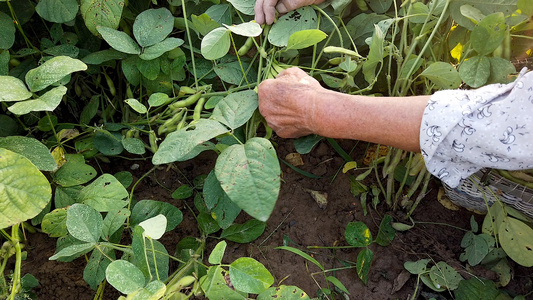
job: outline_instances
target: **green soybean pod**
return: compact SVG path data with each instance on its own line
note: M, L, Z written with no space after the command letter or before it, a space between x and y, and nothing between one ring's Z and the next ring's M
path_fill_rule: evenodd
M203 109L206 99L205 97L201 97L196 104L195 109L194 107L193 120L195 121L199 120L201 116L201 112Z
M157 141L157 137L155 131L151 130L149 133L149 138L150 148L153 153L155 153L158 149Z
M196 93L183 100L178 101L171 104L169 106L170 109L175 110L175 109L189 106L197 102L200 98L202 94L200 93Z
M248 37L248 38L243 46L241 46L237 52L237 53L239 56L243 56L247 54L247 53L251 48L253 44L253 37Z

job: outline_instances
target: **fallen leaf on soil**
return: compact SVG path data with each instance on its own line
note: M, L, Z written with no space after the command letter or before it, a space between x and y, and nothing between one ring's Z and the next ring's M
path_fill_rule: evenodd
M294 166L299 166L304 165L303 161L300 154L298 153L290 153L286 155L285 160L289 163Z
M439 190L437 197L437 200L446 208L455 211L461 209L456 204L452 203L450 199L445 195L445 192L443 188L441 187Z
M318 205L321 209L325 209L327 205L327 193L323 193L321 192L308 189L305 189L305 191L309 192Z
M393 294L398 291L403 287L410 277L411 275L407 270L403 270L394 280L392 289L391 294Z

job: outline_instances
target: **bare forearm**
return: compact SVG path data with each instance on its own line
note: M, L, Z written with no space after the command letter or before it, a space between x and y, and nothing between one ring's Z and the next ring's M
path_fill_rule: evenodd
M387 145L410 151L420 152L419 134L422 116L430 96L394 97L373 97L348 95L327 90L322 97L317 97L316 105L314 111L317 133L323 136L335 138L354 139Z

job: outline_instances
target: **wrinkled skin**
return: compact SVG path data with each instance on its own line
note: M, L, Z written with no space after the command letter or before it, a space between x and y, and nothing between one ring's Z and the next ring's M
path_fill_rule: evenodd
M271 24L274 22L276 15L276 11L282 14L286 13L304 6L322 3L325 0L257 0L254 10L255 12L255 21L259 24Z
M276 132L278 136L285 138L295 138L317 132L317 125L314 121L316 102L316 96L326 91L317 80L311 77L299 68L294 67L283 71L278 75L276 79L269 79L262 82L259 86L258 91L260 112L265 118L269 126Z

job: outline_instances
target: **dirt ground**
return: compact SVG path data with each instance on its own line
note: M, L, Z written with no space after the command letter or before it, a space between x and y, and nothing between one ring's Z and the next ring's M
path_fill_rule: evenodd
M347 245L344 239L344 230L349 221L364 221L376 237L377 228L384 214L388 213L399 220L402 212L389 212L384 204L380 204L377 210L369 208L368 215L364 217L360 201L350 193L350 185L348 176L339 171L345 162L327 142L322 143L310 153L303 156L304 165L300 168L323 178L312 179L295 172L282 163L283 179L279 198L264 234L251 244L240 244L229 242L223 262L228 264L239 257L250 256L262 262L274 276L277 284L296 285L315 298L317 290L325 285L324 276L315 274L319 269L295 254L274 248L283 245L284 237L288 237L295 243L290 245L305 250L309 246L320 246ZM465 270L465 264L458 261L462 249L459 244L465 232L454 227L470 229L469 221L472 213L463 209L456 211L445 209L436 199L439 184L432 181L428 194L416 209L413 218L418 224L409 231L398 232L392 244L384 248L374 243L370 247L374 254L368 282L365 286L357 276L355 268L346 269L328 273L341 281L350 292L349 299L411 299L416 289L416 277L406 272L403 266L404 262L427 258L437 261L445 261L466 277L477 275L494 279L495 274L483 269ZM32 273L41 283L35 290L39 299L93 299L95 291L91 290L82 278L86 258L81 258L72 263L63 263L47 260L55 252L55 240L43 234L31 234L27 242L28 258L23 264L23 273ZM173 231L165 234L162 240L169 253L174 253L176 243L185 236L199 236L194 217L183 201L173 200L170 196L171 192L187 180L210 171L214 164L214 155L205 152L193 161L177 164L177 168L162 167L143 180L136 188L135 195L138 200L145 199L168 201L180 208L184 215L183 222ZM341 261L355 262L360 249L351 248L339 250L313 249L312 255L328 269L341 268ZM113 173L126 170L133 172L135 181L152 167L149 163L130 160L116 160L109 164L100 164L101 172ZM506 287L511 293L525 294L533 289L533 276L531 268L524 268L511 263L514 270L514 277L510 285ZM292 141L273 138L280 158L295 151ZM328 202L326 209L319 208L305 188L328 193ZM437 295L422 285L418 289L417 299L453 299L451 294ZM103 299L117 299L118 293L108 286ZM355 146L354 142L345 141L340 144L347 152ZM360 149L352 153L352 158L360 162L363 155ZM237 221L241 223L250 218L242 212ZM213 238L208 241L208 249L213 247L219 240ZM131 171L133 164L140 164L139 170ZM187 199L188 206L194 207L192 199ZM481 222L483 216L475 215L477 221Z

